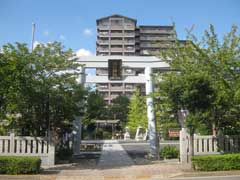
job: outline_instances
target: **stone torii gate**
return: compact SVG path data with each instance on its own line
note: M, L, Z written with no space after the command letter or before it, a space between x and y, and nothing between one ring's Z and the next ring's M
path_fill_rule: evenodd
M140 75L132 76L128 76L124 78L126 79L119 80L116 82L124 83L122 82L129 83L145 83L146 92L147 100L146 99L147 107L148 130L150 150L149 154L151 158L156 159L159 157L159 144L157 134L155 117L153 99L150 95L153 91L153 85L152 76L153 70L162 71L169 70L169 64L164 61L152 56L90 56L86 57L80 57L78 61L84 67L81 67L81 72L80 83L84 84L85 83L99 83L112 82L107 77L101 76L91 76L85 75L85 68L108 68L108 61L116 59L117 60L121 60L122 64L122 68L144 68L144 76L138 76ZM75 123L74 152L76 155L80 153L81 133L81 118L76 116Z

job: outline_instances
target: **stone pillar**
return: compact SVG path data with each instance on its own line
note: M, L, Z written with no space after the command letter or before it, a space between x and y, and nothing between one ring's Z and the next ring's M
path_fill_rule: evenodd
M146 92L147 100L146 98L147 108L148 127L149 138L150 146L150 157L154 159L158 159L159 157L159 144L157 136L156 125L154 110L153 98L149 96L152 92L153 94L153 84L151 75L152 73L152 68L150 67L146 67L145 69L146 87Z
M10 147L9 150L10 148L10 153L13 154L14 154L15 144L15 134L14 133L10 133L10 145L9 143ZM5 147L6 149L6 144ZM5 142L6 142L6 141L5 140ZM6 150L5 149L5 151L6 151Z
M74 123L74 127L73 136L74 134L73 143L73 151L74 155L78 155L80 152L81 136L81 128L82 130L81 118L79 117L75 117Z
M79 79L79 83L84 85L85 83L86 76L85 72L85 68L82 66L78 68L80 73Z
M47 161L47 165L54 165L55 163L55 145L53 137L53 133L54 132L50 131L49 136L49 149Z
M188 135L187 130L186 128L182 128L180 132L180 162L183 163L187 163L189 162L188 157L189 140L189 136Z
M78 155L80 152L81 136L82 124L81 119L82 121L82 118L78 116L75 116L75 119L73 123L74 130L73 131L73 151L74 155ZM81 66L80 68L79 66L80 75L79 79L79 83L83 85L84 87L85 81L85 77L86 79L85 72L85 68ZM79 106L80 104L82 102L79 102Z

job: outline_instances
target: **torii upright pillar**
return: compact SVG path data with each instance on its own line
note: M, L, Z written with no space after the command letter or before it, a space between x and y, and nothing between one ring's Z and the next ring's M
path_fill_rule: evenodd
M152 72L152 68L150 67L146 67L145 70L146 86L145 84L146 89L146 93L147 99L146 98L147 108L148 127L149 142L150 144L150 158L154 159L158 159L159 157L159 144L156 127L156 123L154 111L154 107L153 98L151 97L151 93L153 93L153 89Z
M79 155L80 153L81 136L82 124L82 117L78 116L75 116L75 118L73 122L74 131L73 132L74 137L73 138L73 151L74 155ZM84 87L85 79L85 69L84 67L80 67L79 70L81 74L80 75L79 79L79 83L83 85ZM80 101L79 103L81 103Z

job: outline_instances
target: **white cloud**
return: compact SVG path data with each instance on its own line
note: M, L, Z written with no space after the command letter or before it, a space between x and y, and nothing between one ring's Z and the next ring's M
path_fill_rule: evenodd
M60 35L59 38L61 40L66 40L66 37L64 35Z
M46 29L43 33L44 36L48 36L49 35L49 31L47 30Z
M84 28L83 34L86 36L92 36L93 34L93 33L92 29L88 28L86 28L85 30Z
M77 58L78 57L85 56L89 56L93 55L89 50L82 48L76 51Z

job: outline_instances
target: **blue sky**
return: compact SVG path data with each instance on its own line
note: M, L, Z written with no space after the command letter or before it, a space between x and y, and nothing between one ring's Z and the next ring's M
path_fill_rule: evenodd
M185 39L185 28L189 28L195 23L194 33L199 37L203 32L208 27L210 23L214 24L216 30L220 37L229 30L232 24L237 24L240 28L240 0L152 0L37 0L0 0L0 46L8 42L12 43L17 41L30 44L31 40L31 26L32 22L36 22L36 41L44 43L51 41L61 41L66 48L71 48L75 51L82 49L95 53L96 29L96 19L113 14L120 14L134 18L138 20L138 25L167 25L171 24L172 20L176 23L177 32L179 37Z

